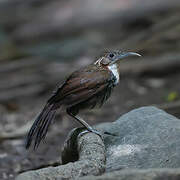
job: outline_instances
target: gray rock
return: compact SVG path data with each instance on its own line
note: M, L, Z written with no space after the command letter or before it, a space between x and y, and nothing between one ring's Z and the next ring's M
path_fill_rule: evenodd
M173 116L168 114L162 110L152 107L144 107L132 111L122 116L116 121L112 123L106 123L98 125L97 129L108 132L116 136L108 135L103 136L106 148L106 173L101 176L89 176L80 178L80 176L91 175L100 175L104 170L105 157L104 150L104 145L100 137L92 133L85 134L79 139L77 152L79 153L79 157L78 161L60 166L41 169L39 170L27 172L18 176L16 180L33 180L37 179L41 180L48 179L54 180L67 179L102 180L112 180L116 179L121 180L157 180L164 179L162 180L171 179L176 180L180 179L180 169L174 169L180 167L180 120ZM67 151L66 149L72 146L68 139L66 144L63 158L65 163L69 161L68 155L72 159L71 154L70 156L71 151Z
M66 161L67 164L66 164L55 167L41 168L43 169L29 171L21 174L17 176L16 180L47 180L74 179L78 178L77 179L81 176L94 175L98 175L102 174L105 170L105 149L104 144L101 138L97 134L91 133L87 133L79 137L79 135L76 140L77 142L77 150L74 151L79 153L78 154L78 161L74 162L75 163L70 162L68 163L67 162L72 159L73 162L75 160L70 157L69 160L66 156L68 155L70 151L67 151L68 147L67 143L66 145L64 154L64 164ZM77 133L71 133L72 135ZM73 142L74 140L74 136L73 136ZM76 130L72 131L75 132ZM76 148L76 146L73 147Z
M129 169L123 170L107 173L101 176L88 176L79 178L79 180L179 180L180 178L180 169L171 169L163 168L161 169L148 169L144 170L134 169Z
M113 123L105 123L98 126L100 128L113 134L116 134L116 136L106 136L105 141L107 160L106 170L111 171L118 170L124 168L175 168L180 167L180 120L173 116L168 114L162 110L158 109L154 107L141 107L143 108L136 109L122 116L116 121Z

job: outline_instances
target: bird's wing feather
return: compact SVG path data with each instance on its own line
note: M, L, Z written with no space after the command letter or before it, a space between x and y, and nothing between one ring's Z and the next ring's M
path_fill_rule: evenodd
M95 69L92 71L87 70L89 69L82 69L84 70L77 71L73 73L69 77L65 82L54 94L48 101L50 103L57 103L60 101L61 101L65 104L69 104L78 103L89 98L98 92L104 89L108 84L111 79L111 75L109 71L107 74L107 70L101 70Z

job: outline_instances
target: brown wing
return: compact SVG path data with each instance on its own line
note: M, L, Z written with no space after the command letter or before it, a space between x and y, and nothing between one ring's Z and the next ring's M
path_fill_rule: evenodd
M94 95L101 91L108 86L109 82L112 81L112 76L110 72L104 69L99 70L96 66L92 65L91 67L87 67L71 74L67 80L65 82L55 93L48 101L48 102L52 104L56 103L60 103L68 105L72 105L77 104L88 99Z

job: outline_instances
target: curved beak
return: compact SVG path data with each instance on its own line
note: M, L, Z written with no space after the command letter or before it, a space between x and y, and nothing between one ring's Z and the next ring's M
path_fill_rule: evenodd
M141 57L141 55L137 53L133 52L128 52L126 53L122 53L115 58L112 63L114 63L119 60L123 59L127 57L133 56L137 56Z

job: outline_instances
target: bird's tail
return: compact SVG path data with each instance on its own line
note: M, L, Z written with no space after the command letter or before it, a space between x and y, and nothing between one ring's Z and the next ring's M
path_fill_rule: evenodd
M29 132L28 133L26 141L26 146L27 150L29 148L31 144L33 139L34 139L34 149L36 149L39 145L42 139L44 139L47 133L49 127L52 121L55 117L56 109L53 104L50 104L48 102L42 111L38 116L34 122Z

